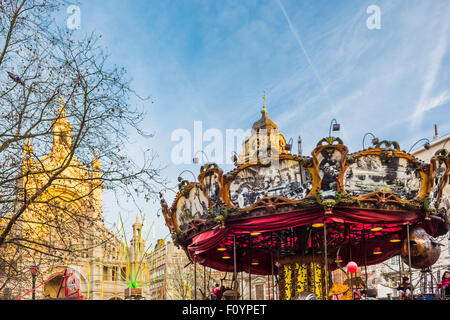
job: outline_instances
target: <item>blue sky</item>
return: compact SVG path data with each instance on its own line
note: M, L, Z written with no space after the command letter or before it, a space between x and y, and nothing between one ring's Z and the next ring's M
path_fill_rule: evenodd
M263 90L267 91L268 115L278 126L287 139L302 136L304 154L309 154L319 140L327 135L331 119L336 118L341 125L340 136L351 152L361 150L363 134L372 132L382 139L396 140L405 151L416 141L425 137L431 139L434 133L433 124L438 124L440 136L450 132L450 58L449 49L450 27L450 0L421 1L417 0L389 1L266 0L240 1L188 0L183 1L115 0L81 0L81 33L96 32L102 34L102 43L111 54L111 63L125 66L137 91L143 96L151 96L154 102L145 105L148 114L144 129L155 134L153 138L135 137L129 148L130 154L138 159L142 151L151 148L159 155L159 160L166 168L163 173L175 184L178 174L186 168L198 174L200 165L173 165L169 154L176 143L169 138L175 129L182 128L192 131L194 120L202 120L204 129L248 129L260 116ZM117 212L121 211L130 225L135 220L136 209L130 204L119 210L109 194L105 194L104 215L108 224L117 221ZM156 238L163 237L168 233L162 217L156 219L157 203L143 205L147 219L156 223ZM376 4L381 10L381 29L369 30L366 25L368 6ZM170 205L174 194L166 193ZM226 172L231 166L224 166Z

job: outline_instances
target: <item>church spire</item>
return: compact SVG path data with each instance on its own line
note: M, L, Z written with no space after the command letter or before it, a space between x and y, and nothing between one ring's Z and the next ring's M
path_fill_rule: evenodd
M29 164L33 163L33 157L32 159L33 153L33 148L31 145L30 139L28 137L23 148L23 162L24 166L28 166Z
M63 147L63 149L71 147L72 143L72 131L73 127L67 119L66 116L66 110L64 106L66 102L62 97L56 101L60 103L60 107L58 109L58 116L53 125L53 148Z

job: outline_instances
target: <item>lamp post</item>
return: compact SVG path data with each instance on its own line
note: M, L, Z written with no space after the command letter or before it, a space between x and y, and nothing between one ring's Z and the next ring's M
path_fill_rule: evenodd
M29 267L32 277L32 289L34 289L36 284L36 276L38 272L38 266L34 263ZM32 293L32 300L35 300L35 290L33 290Z
M364 151L365 148L365 144L364 144L366 136L369 135L373 136L372 137L372 141L371 141L373 145L374 145L378 144L379 140L375 135L369 132L365 134L363 138L362 144L363 148Z

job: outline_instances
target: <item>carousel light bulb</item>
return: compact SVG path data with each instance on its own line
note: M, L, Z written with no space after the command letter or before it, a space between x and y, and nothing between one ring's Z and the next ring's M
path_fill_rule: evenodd
M312 224L312 227L315 228L319 228L324 226L325 225L321 222L316 223Z
M373 252L374 255L377 255L382 253L381 248L380 247L376 247Z
M381 231L382 229L383 228L379 225L375 225L369 230L373 232Z
M222 259L231 259L231 257L228 252L225 252L223 256L222 255Z
M257 259L252 259L251 265L259 265L259 263Z
M257 236L262 234L259 232L254 232L249 234L252 236Z
M396 235L393 235L391 239L389 241L393 243L397 242L401 242L401 240L398 234L394 234Z
M224 245L220 245L217 249L217 251L226 251L227 250L225 246Z

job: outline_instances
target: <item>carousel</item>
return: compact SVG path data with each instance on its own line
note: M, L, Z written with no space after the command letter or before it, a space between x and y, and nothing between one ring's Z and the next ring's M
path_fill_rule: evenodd
M367 278L367 266L378 264L399 254L410 269L428 270L439 259L440 247L434 238L446 234L450 227L448 219L448 200L443 202L443 190L449 179L450 159L448 151L439 150L428 164L401 150L397 142L372 140L373 146L350 155L342 139L332 136L332 131L339 131L339 124L333 118L328 136L319 141L310 156L302 156L300 141L298 154L291 154L292 142L288 143L275 123L268 117L265 102L260 118L252 127L251 135L245 142L239 156L232 156L236 167L225 175L216 163L205 163L195 181L179 179L178 192L170 208L161 193L161 205L166 224L176 245L182 247L193 263L233 274L234 299L239 297L238 272L275 277L278 298L283 300L314 299L330 299L334 293L348 295L348 287L359 283L349 275L349 285L333 283L332 271L340 269L346 272L365 267Z

